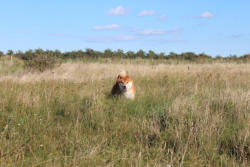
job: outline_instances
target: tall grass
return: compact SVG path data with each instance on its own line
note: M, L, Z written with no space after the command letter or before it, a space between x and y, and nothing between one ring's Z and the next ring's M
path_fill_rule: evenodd
M155 65L143 64L139 65L131 64L66 63L52 70L41 73L25 73L20 76L10 74L0 79L0 166L168 166L249 166L250 154L250 138L249 134L250 124L250 92L249 88L250 82L250 71L249 64L202 64ZM131 101L120 98L116 99L109 96L115 75L122 69L128 70L136 85L137 92L135 101Z
M2 56L4 57L0 57L0 77L12 74L15 74L23 72L24 68L22 67L24 67L24 63L23 61L19 59L14 57L12 58L9 56Z

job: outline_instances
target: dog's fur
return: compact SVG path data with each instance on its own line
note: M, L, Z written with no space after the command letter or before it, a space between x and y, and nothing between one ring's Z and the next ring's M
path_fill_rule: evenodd
M125 96L125 98L133 100L135 97L135 89L134 84L130 77L128 75L126 71L121 71L117 78L113 87L111 91L111 93L113 96L117 96L121 95Z

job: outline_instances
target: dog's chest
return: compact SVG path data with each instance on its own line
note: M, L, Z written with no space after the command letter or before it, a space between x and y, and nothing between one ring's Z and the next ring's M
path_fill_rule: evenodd
M133 82L129 82L126 86L126 91L124 92L124 96L129 99L134 99L134 94L135 96L133 89L132 90L133 84Z

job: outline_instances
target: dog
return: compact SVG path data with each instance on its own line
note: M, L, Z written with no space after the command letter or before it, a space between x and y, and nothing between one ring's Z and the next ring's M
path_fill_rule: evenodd
M116 79L115 83L111 91L112 96L121 96L121 95L128 99L134 100L135 98L135 87L133 82L129 76L128 75L126 71L121 71Z

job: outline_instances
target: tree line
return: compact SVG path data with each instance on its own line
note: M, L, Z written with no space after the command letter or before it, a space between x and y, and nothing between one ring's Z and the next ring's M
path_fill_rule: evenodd
M113 51L111 49L107 49L102 52L87 48L85 51L81 50L66 52L62 52L58 50L44 50L42 49L28 50L24 52L22 51L17 51L9 50L5 53L4 54L1 50L0 53L0 57L6 55L13 56L19 58L23 60L31 60L40 56L53 58L66 59L98 59L102 58L121 59L161 59L184 60L197 62L202 61L216 60L241 61L249 61L250 59L250 54L246 54L241 56L231 55L227 57L218 56L214 57L211 56L204 53L197 54L192 52L186 52L178 54L178 53L171 52L167 54L163 52L159 53L155 53L154 51L150 50L146 52L142 50L136 51L138 52L130 51L124 52L124 51L120 49Z

